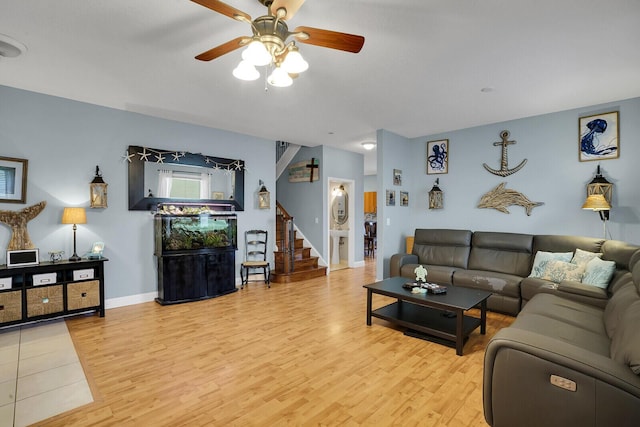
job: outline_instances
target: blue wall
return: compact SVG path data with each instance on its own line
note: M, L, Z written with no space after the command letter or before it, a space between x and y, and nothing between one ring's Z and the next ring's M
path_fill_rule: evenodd
M640 245L640 169L637 164L640 157L640 98L616 102L416 138L408 139L383 131L378 131L378 191L394 188L391 182L393 168L403 169L403 186L395 188L410 192L410 208L384 206L383 198L379 197L378 208L378 221L389 218L391 224L382 226L384 241L381 263L387 268L389 256L404 249L404 237L413 234L415 228L449 228L541 234L564 234L603 237L603 227L597 213L580 209L586 197L586 186L594 176L598 162L579 162L578 157L578 121L580 117L611 111L620 111L620 158L599 162L604 176L614 184L611 219L607 224L607 237ZM520 192L533 201L545 202L542 206L533 209L531 216L527 216L523 208L518 206L509 206L510 215L491 209L480 209L476 207L482 195L502 182L506 182L508 187ZM449 139L449 170L448 174L426 175L426 141ZM518 142L508 148L509 168L528 158L527 164L518 172L504 179L489 173L482 167L483 162L496 169L500 168L501 148L493 146L502 130L511 131L510 139ZM428 193L436 178L440 178L440 187L444 193L444 210L428 210Z
M329 261L329 253L328 238L329 234L328 223L328 178L334 178L355 181L354 195L350 195L354 200L354 217L354 224L364 224L363 188L364 166L364 158L362 154L350 152L327 146L320 147L302 147L295 156L291 163L308 161L312 158L320 159L319 180L312 183L304 182L290 183L286 172L277 180L277 189L278 199L288 213L294 216L295 223L317 251L321 254L325 261ZM363 248L363 233L356 233L354 242L355 248ZM363 251L355 250L354 262L362 261L364 256Z
M128 211L127 180L127 164L122 157L129 145L175 150L180 150L245 161L245 212L238 212L238 236L250 228L265 228L275 233L275 209L257 210L258 181L262 179L270 190L275 188L275 142L245 135L181 123L0 86L0 156L28 159L28 184L26 205L2 203L1 210L18 210L44 200L48 205L41 214L29 223L28 228L31 239L40 250L41 257L46 259L48 250L64 250L67 258L73 251L71 226L60 224L63 206L88 206L90 182L98 164L108 185L108 209L87 209L87 224L78 226L78 253L83 255L94 241L105 241L105 255L110 260L105 264L106 298L116 305L151 299L156 292L156 271L153 253L153 218L148 212ZM5 263L6 249L10 236L10 228L0 225L0 263ZM239 249L236 254L236 276L245 251L243 241L238 237Z

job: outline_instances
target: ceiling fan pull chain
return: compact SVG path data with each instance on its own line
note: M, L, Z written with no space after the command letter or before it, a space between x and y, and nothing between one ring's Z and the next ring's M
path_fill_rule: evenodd
M267 92L268 92L268 77L269 73L267 71L272 67L268 66L266 68L265 66L264 81L264 91Z

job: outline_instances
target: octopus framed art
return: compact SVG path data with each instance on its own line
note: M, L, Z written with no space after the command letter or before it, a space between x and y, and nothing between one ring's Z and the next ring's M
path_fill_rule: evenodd
M581 162L614 159L619 157L619 111L613 111L579 118L579 159Z
M426 159L427 167L426 174L444 174L448 173L449 147L449 139L441 139L443 140L429 141L427 143L427 152Z

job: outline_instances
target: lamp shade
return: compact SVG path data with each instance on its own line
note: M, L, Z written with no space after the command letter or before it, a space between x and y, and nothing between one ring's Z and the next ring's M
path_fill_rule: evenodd
M593 194L588 196L585 202L582 207L582 209L597 211L608 210L612 208L605 198L603 194Z
M304 72L308 69L309 65L303 58L299 52L297 48L293 50L289 51L282 64L281 67L288 73L296 74Z
M285 70L280 67L276 67L268 78L267 80L270 85L277 87L286 87L290 86L293 82L292 78L289 75Z
M85 208L77 207L65 207L63 212L62 219L62 224L87 224L86 217L86 212Z

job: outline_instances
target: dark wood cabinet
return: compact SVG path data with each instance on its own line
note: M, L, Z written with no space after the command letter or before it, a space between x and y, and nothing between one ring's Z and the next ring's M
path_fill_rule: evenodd
M103 258L94 260L48 262L44 262L34 266L14 267L0 266L0 327L26 323L51 318L66 316L93 311L104 317L105 313L104 296L104 263L108 259Z
M156 301L161 304L172 304L211 298L237 291L235 284L235 249L213 249L203 253L187 253L157 256L158 270L158 297Z

